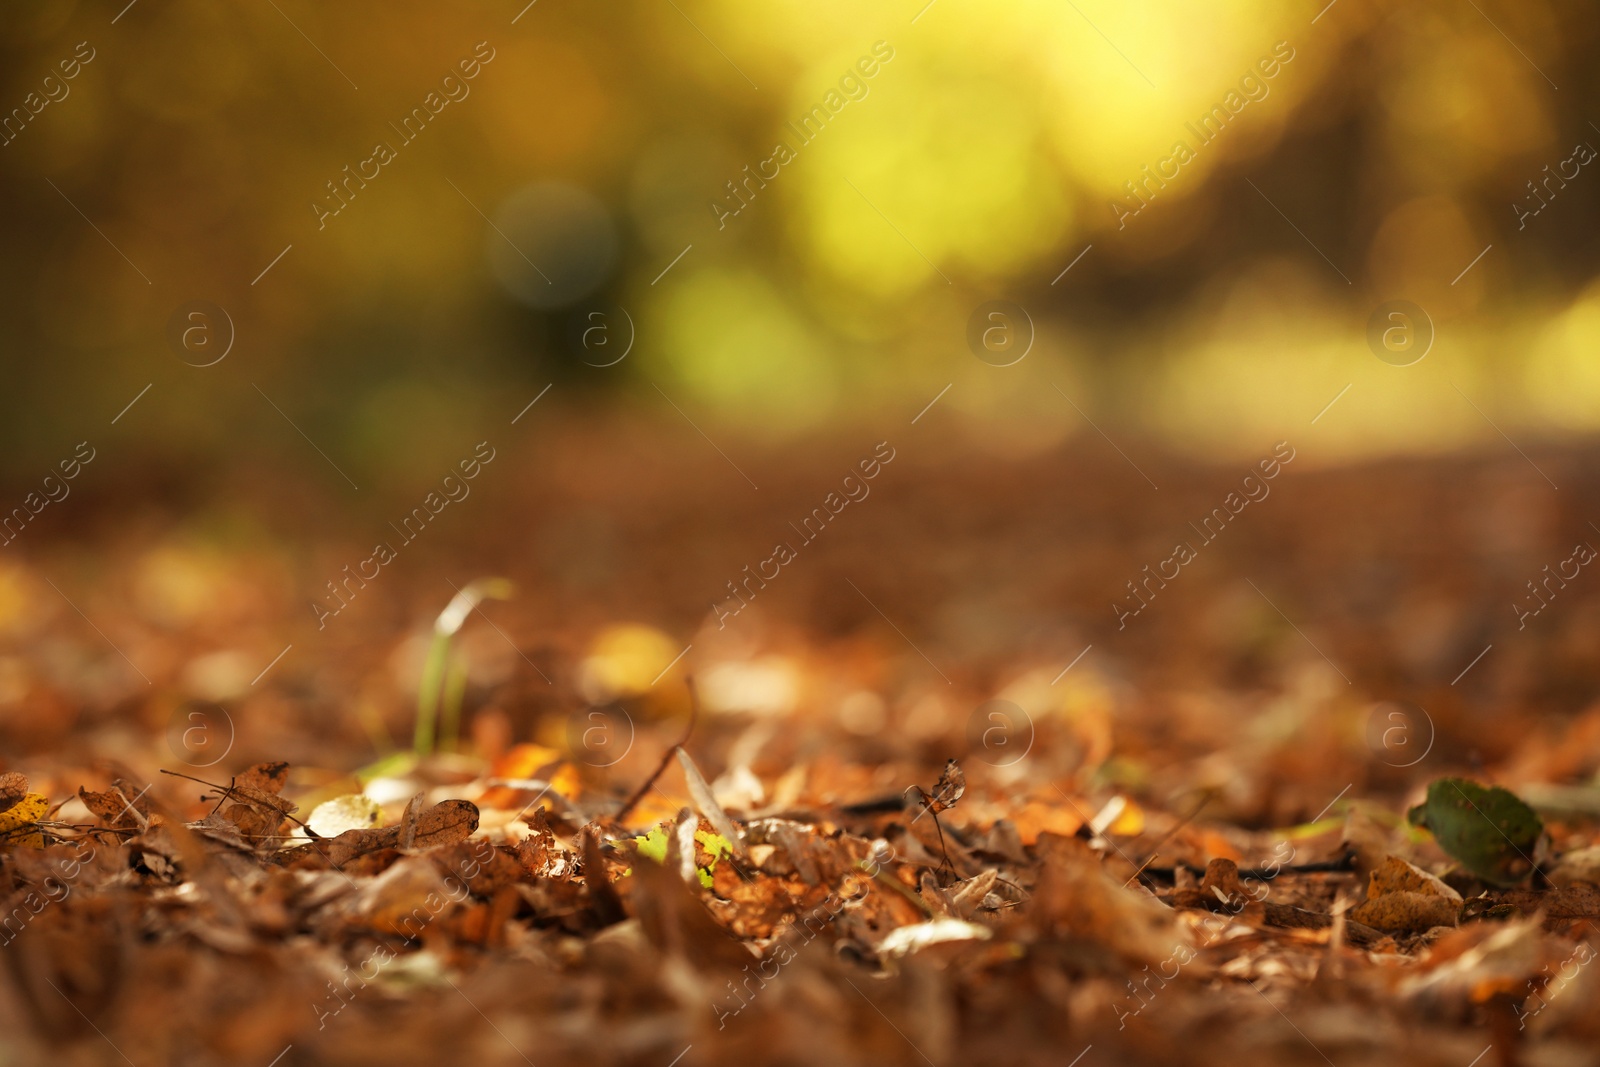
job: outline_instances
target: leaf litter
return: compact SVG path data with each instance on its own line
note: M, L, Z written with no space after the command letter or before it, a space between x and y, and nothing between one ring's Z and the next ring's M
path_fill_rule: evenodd
M832 722L811 690L782 705L778 664L734 679L777 709L756 714L706 678L706 711L662 660L602 672L551 698L531 674L481 698L468 728L532 705L549 718L615 701L633 716L632 755L600 769L558 730L418 759L404 752L359 775L335 773L291 730L258 732L249 755L176 779L106 760L114 744L7 762L0 780L0 1061L99 1064L695 1064L1250 1063L1564 1064L1589 1062L1599 1038L1600 969L1589 966L1600 906L1599 712L1583 711L1523 739L1527 708L1473 724L1492 761L1461 748L1412 777L1377 769L1359 743L1363 707L1346 702L1271 615L1228 603L1237 644L1217 649L1149 621L1137 638L1174 651L1170 691L1146 700L1091 656L1072 670L1008 673L993 686L1034 716L1025 761L995 760L928 687L894 676L886 644L820 631L787 657L796 674L823 679L849 715ZM1286 664L1279 689L1236 725L1252 696L1226 675L1275 658ZM562 682L553 660L585 652L558 642L549 657L528 646L529 661ZM470 648L474 623L453 634L450 656ZM1599 631L1569 635L1572 648L1592 647ZM1303 709L1330 707L1337 731Z
M1081 1048L1124 1040L1156 1060L1175 1053L1166 1026L1204 1027L1221 1004L1260 1016L1261 999L1296 1007L1297 1026L1334 1055L1376 1049L1375 1037L1340 1021L1352 1009L1437 1025L1472 1023L1514 1058L1527 1042L1590 1033L1584 1014L1551 1010L1529 1034L1535 1012L1595 991L1585 966L1600 893L1593 884L1505 886L1504 864L1480 862L1491 846L1450 839L1473 863L1434 862L1441 876L1394 853L1363 874L1346 832L1362 828L1358 808L1312 839L1328 856L1296 864L1281 848L1246 867L1227 857L1204 858L1206 833L1188 819L1147 813L1155 833L1040 832L1024 845L1005 818L952 820L974 792L959 761L948 759L931 791L908 785L903 803L840 805L802 796L787 810L733 815L722 807L688 749L672 746L689 804L640 834L603 815L580 824L546 801L484 833L479 805L438 786L413 794L388 822L372 799L347 793L300 823L287 763L259 763L196 794L192 819L123 778L76 795L90 819L70 825L47 819L47 798L25 790L5 812L8 972L33 1027L45 1040L94 1047L62 1000L108 1022L146 1061L223 1062L255 1040L308 1049L304 1062L419 1062L450 1039L435 1023L457 1001L543 1024L468 1042L473 1059L633 1058L672 1043L810 1061L823 1050L906 1062L912 1044L931 1058L1045 1027L1052 1040ZM130 1022L158 1002L173 1019L172 1034L157 1041ZM510 803L524 796L484 777L466 789ZM1263 1036L1256 1051L1270 1062L1297 1058ZM1265 835L1233 834L1244 853Z

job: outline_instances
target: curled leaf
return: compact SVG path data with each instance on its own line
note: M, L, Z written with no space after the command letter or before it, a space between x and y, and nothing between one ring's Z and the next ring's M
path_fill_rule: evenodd
M24 798L28 793L29 779L19 772L12 771L0 775L0 811L6 811Z
M1380 930L1399 932L1420 932L1439 926L1454 926L1458 924L1463 904L1460 894L1437 878L1391 854L1370 876L1367 900L1352 910L1351 917L1356 921Z
M935 815L953 807L964 794L966 786L965 776L956 759L950 758L936 783L932 794L924 794L924 800L928 810Z

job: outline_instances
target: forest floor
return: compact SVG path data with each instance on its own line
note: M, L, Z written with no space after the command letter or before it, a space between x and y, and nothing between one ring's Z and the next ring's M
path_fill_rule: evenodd
M1313 441L1283 443L1237 466L1202 466L1130 446L1138 468L1097 437L1022 458L941 439L930 418L888 439L868 432L785 452L727 443L722 457L690 430L552 423L509 443L418 533L396 526L435 484L426 477L351 505L338 485L257 470L195 490L140 478L54 506L0 561L0 1063L155 1064L933 1064L1559 1065L1600 1063L1600 971L1588 967L1600 912L1600 582L1583 569L1599 537L1600 469L1586 450L1465 456L1340 467L1320 464ZM1406 812L1447 776L1509 787L1543 817L1538 843L1494 868L1457 862ZM430 699L438 730L413 741Z

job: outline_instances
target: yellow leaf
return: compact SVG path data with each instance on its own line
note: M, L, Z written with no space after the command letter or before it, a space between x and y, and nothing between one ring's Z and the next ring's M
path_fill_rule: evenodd
M1030 800L1014 813L1013 820L1022 842L1030 846L1036 843L1041 833L1048 832L1063 836L1072 836L1083 823L1082 818L1069 808L1056 803Z
M651 790L635 807L624 824L631 828L640 828L657 824L674 818L686 802L686 798L669 798L658 790Z
M1105 832L1112 835L1134 837L1143 833L1146 823L1144 812L1134 801L1125 798L1125 806Z
M36 849L44 847L43 834L36 825L49 809L49 801L46 796L36 793L28 793L12 807L0 813L0 847L22 846Z
M641 624L619 624L607 628L598 635L589 656L582 663L580 669L580 686L586 698L596 704L603 704L618 697L635 695L647 691L680 654L680 645L660 630Z
M550 777L551 791L568 800L578 799L582 791L581 778L575 766L569 763L563 765Z

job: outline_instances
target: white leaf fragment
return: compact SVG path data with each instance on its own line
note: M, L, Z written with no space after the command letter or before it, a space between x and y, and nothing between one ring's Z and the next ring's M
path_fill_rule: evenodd
M369 829L378 825L380 810L378 803L371 798L362 794L348 794L323 802L313 810L308 820L309 829L321 837L330 838L352 829Z
M897 928L885 937L878 947L882 956L898 958L906 956L938 943L967 940L985 940L992 937L992 931L987 927L953 918L940 918Z

